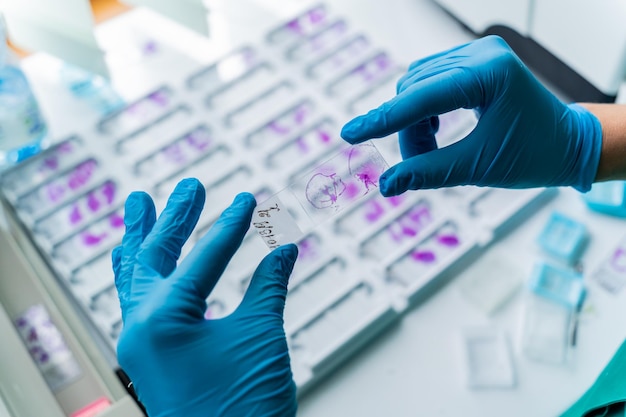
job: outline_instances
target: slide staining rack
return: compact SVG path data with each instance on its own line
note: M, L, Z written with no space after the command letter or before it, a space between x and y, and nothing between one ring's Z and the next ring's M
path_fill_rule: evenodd
M297 241L300 250L287 297L285 321L295 380L300 394L391 323L402 318L403 311L416 301L426 286L437 285L444 272L464 258L478 255L486 243L484 236L495 237L535 205L552 194L551 190L490 190L472 187L412 192L384 199L376 186L385 165L374 153L371 143L349 148L339 137L340 126L351 117L375 107L395 95L395 82L407 66L376 46L372 38L352 30L349 22L333 15L326 5L317 5L271 31L256 44L242 46L205 67L194 69L178 82L169 81L91 127L59 141L55 146L5 173L0 184L2 200L12 222L55 275L114 368L115 350L122 323L111 268L110 253L123 236L123 201L132 190L144 190L152 196L160 211L177 182L184 177L197 177L207 188L207 203L196 230L182 251L183 257L239 191L250 191L261 203L290 189L288 219L296 224L296 234L281 237L286 241ZM206 318L221 318L236 309L258 263L269 251L253 226L207 302ZM472 111L462 110L442 115L438 141L443 145L456 141L476 124ZM372 141L387 163L396 164L400 159L396 137ZM321 165L334 169L313 173Z

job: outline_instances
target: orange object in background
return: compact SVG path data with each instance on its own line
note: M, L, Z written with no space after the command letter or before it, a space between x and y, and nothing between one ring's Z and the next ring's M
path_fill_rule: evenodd
M130 10L130 6L123 4L116 0L92 0L90 1L94 16L94 19L96 24L116 16L126 11Z

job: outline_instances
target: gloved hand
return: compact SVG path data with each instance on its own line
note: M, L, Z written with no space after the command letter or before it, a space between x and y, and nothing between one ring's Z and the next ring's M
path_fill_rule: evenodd
M543 186L572 186L581 191L589 190L597 172L602 144L602 131L600 123L590 112L578 105L565 105L541 85L502 39L495 36L489 36L415 62L397 84L397 96L365 115L357 117L344 126L341 136L352 144L372 138L383 137L398 131L403 161L383 174L380 179L380 189L384 196L398 195L407 190L435 188L468 184L508 188L525 188ZM439 150L434 137L438 127L438 115L459 108L475 109L479 119L476 128L463 139Z
M284 245L267 255L258 267L241 304L233 314L221 319L205 320L206 299L239 246L250 224L255 202L253 195L241 193L177 268L177 261L182 247L194 228L204 204L205 190L196 179L185 179L178 184L160 217L156 221L154 204L146 193L134 192L126 200L125 217L126 232L121 245L113 251L113 267L123 315L123 328L118 345L118 361L133 382L136 393L151 417L240 416L294 416L296 411L295 390L283 325L283 312L288 279L297 255L296 245Z

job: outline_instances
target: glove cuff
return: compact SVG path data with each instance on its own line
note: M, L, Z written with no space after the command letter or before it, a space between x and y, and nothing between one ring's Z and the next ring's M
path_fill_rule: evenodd
M600 121L587 109L575 103L567 106L573 113L577 123L577 128L572 131L576 136L571 139L578 141L578 173L571 185L577 190L581 192L585 192L589 191L596 177L602 149L602 127Z

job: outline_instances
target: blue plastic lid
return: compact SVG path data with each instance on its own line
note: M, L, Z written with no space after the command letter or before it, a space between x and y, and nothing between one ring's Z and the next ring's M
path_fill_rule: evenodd
M578 260L583 250L588 239L587 229L585 225L557 212L553 212L537 239L539 246L547 253L557 258L572 264Z
M529 284L530 290L536 294L545 297L569 307L576 309L580 308L586 292L584 285L582 274L568 269L559 268L545 263L539 263L534 267Z

